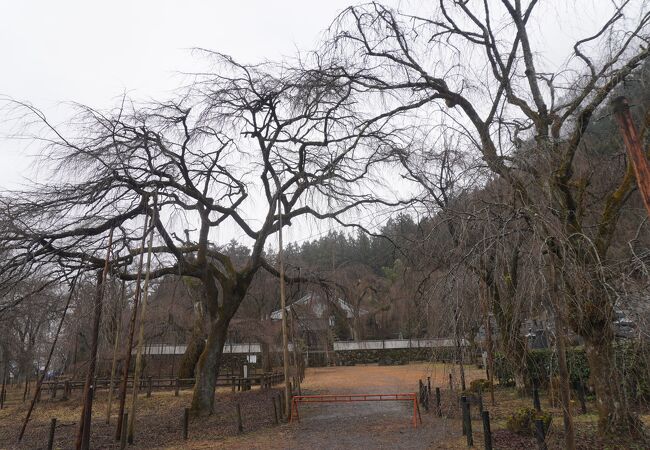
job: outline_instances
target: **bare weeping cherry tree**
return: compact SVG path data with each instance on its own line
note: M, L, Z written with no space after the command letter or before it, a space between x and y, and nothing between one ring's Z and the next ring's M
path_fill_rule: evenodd
M322 52L346 67L355 83L364 89L369 104L380 105L384 115L409 108L417 123L433 130L444 118L472 142L492 175L506 181L512 187L512 206L530 221L538 234L552 244L548 247L562 268L562 258L569 253L591 284L589 295L585 296L565 278L562 303L568 310L567 319L572 329L584 339L594 386L597 394L600 432L639 432L638 419L623 399L624 394L611 380L616 378L612 323L614 300L599 269L607 254L620 212L633 189L630 167L619 174L619 181L608 189L600 213L584 214L585 175L575 168L580 155L589 144L585 138L596 114L604 108L609 97L650 54L648 45L650 16L645 1L611 2L609 16L602 18L592 34L575 40L565 63L555 66L543 58L535 35L540 16L558 13L537 1L505 0L498 2L439 1L424 13L408 14L374 3L347 9L332 26L332 37ZM577 4L567 4L566 17L582 17Z
M209 54L218 68L216 73L198 74L180 100L141 107L125 102L116 111L102 112L81 106L78 115L62 128L53 127L37 109L22 104L47 133L38 135L44 146L44 160L54 172L49 182L28 191L2 193L2 211L5 227L0 239L9 252L0 269L5 276L19 278L27 271L53 265L94 270L102 266L102 241L114 229L111 265L116 278L135 280L133 263L139 253L142 226L152 195L157 195L158 214L153 215L155 237L151 278L174 274L198 280L205 294L201 296L206 319L207 342L197 362L192 410L199 415L213 412L215 387L229 324L239 307L257 271L265 267L276 272L264 259L264 248L272 234L304 217L327 218L342 223L360 208L372 208L374 204L399 205L397 197L380 199L369 188L378 180L375 166L383 162L391 138L382 131L385 122L357 120L354 86L344 72L293 68L269 64L246 67L221 54ZM243 265L237 267L214 241L217 231L225 228L246 236L253 246ZM196 229L195 234L179 237L183 229ZM278 214L277 202L281 202L282 218Z

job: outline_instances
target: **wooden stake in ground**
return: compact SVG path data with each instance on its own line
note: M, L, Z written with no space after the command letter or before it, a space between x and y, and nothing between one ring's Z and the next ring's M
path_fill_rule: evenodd
M557 282L557 273L555 264L555 258L552 258L550 264L550 272L551 294L555 298L550 302L553 306L555 319L556 348L558 357L558 367L560 383L560 396L563 413L563 419L565 435L565 448L568 450L575 450L576 446L574 429L570 406L569 372L566 357L565 330L565 323L563 315L564 306L559 303L561 296Z
M649 217L650 217L650 163L643 150L640 138L630 112L628 101L625 97L621 96L614 99L612 102L614 113L629 157L633 167L637 182L638 188Z
M483 281L479 281L480 285L479 290L484 318L484 325L486 337L487 365L488 363L487 372L490 391L490 398L492 406L495 406L494 383L494 350L489 309L487 298L487 284Z
M146 315L146 311L148 298L148 290L150 278L151 260L153 243L154 229L156 217L157 199L156 195L154 194L153 208L151 221L152 225L148 243L147 258L142 302L140 312L139 331L135 367L133 379L133 386L131 402L131 409L129 417L128 430L128 443L132 445L134 436L134 428L138 393L142 369L142 354L144 343L144 331Z
M78 275L72 280L72 281L62 316L56 331L45 365L42 375L37 381L37 384L34 396L32 400L19 434L18 441L19 443L21 441L28 423L34 407L42 386L42 384L47 373L52 356L60 334L74 291ZM4 391L5 386L4 377L3 380L2 391Z
M110 378L109 385L109 393L107 402L106 423L110 425L110 419L112 406L114 383L117 361L117 355L119 344L119 338L121 334L122 316L122 308L124 307L125 291L125 280L122 280L119 299L119 303L117 309L116 320L117 318L116 330L114 336L114 344Z
M93 393L92 385L95 378L95 372L97 357L99 335L104 289L107 275L109 270L110 256L112 244L113 232L111 228L108 239L107 251L103 270L98 272L97 281L97 287L95 295L93 324L90 353L90 358L85 381L83 397L83 404L76 442L76 450L88 450L90 447L90 433L92 413Z
M133 309L130 320L129 329L129 333L127 341L123 372L123 376L121 384L119 410L115 438L116 442L121 439L123 422L122 418L124 414L127 387L128 373L131 360L131 352L135 330L135 326L139 301L141 289L141 277L144 258L144 249L149 226L149 217L147 214L144 221L143 232L141 242L139 262L136 279L136 287L134 295L134 300Z
M283 252L282 229L282 215L281 194L278 190L278 204L279 226L278 242L279 246L278 253L279 264L280 284L281 315L282 329L283 353L283 364L285 388L284 399L284 407L287 412L287 418L290 418L290 400L291 392L289 374L289 359L288 342L286 304L284 274Z

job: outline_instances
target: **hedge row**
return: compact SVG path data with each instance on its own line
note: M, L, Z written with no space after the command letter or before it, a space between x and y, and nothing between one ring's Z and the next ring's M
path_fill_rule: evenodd
M650 344L631 341L623 341L615 344L616 367L620 370L621 378L632 398L650 400ZM558 375L558 366L557 355L554 349L539 349L529 351L527 362L528 370L532 383L544 388L548 387L550 379ZM586 353L583 347L574 347L567 350L567 362L571 384L575 387L580 383L590 386L590 371ZM495 376L501 385L514 385L514 377L512 368L502 354L496 353L495 358Z

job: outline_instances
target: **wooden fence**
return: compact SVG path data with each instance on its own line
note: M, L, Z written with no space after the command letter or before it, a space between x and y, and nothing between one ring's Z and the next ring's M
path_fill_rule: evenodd
M238 391L249 390L253 386L259 386L263 389L268 388L283 381L283 373L278 371L258 374L251 374L247 377L224 375L217 376L216 387L231 387L233 391L238 390ZM187 388L193 386L195 382L195 378L159 378L147 377L141 379L139 385L140 390L149 393L153 390L174 390L177 395L179 389ZM52 399L57 397L57 391L61 390L65 399L68 396L75 390L83 390L84 384L83 380L56 379L52 380L44 381L41 391L49 392ZM108 390L110 386L110 379L106 378L96 378L94 382L94 392L101 390ZM133 377L127 378L127 388L133 388ZM112 389L117 390L119 386L119 381L115 378Z

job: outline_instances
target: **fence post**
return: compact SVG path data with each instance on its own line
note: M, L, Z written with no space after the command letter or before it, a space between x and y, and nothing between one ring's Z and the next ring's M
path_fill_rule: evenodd
M481 416L483 425L484 439L484 444L485 450L492 450L492 439L490 425L489 411L482 411Z
M454 391L453 390L453 386L452 375L450 372L449 377L449 386L450 390Z
M465 424L464 427L466 434L467 440L467 444L469 447L473 446L473 440L471 418L470 409L470 405L466 397L462 397L461 403L463 410L463 420Z
M584 385L580 380L577 387L578 395L578 396L581 406L581 411L582 415L587 413L586 401Z
M237 429L238 433L242 433L243 431L242 419L241 414L241 410L240 403L237 403L236 405L237 425Z
M480 386L479 385L478 392L478 399L479 413L482 414L483 412L483 405L482 390Z
M50 424L49 434L48 439L47 450L52 450L53 448L54 438L57 419L56 418L52 418Z
M183 423L183 439L186 440L188 439L189 417L189 408L184 408Z
M69 380L65 380L64 382L63 399L64 400L68 400L70 393L71 389Z
M180 379L178 378L176 378L175 383L175 391L174 396L178 396L179 395L180 383Z
M535 434L538 447L538 450L547 450L547 446L545 440L545 433L543 421L539 419L535 420Z
M435 389L436 401L436 408L438 417L442 417L441 402L441 392L439 387L436 387Z
M462 423L462 435L466 437L467 431L466 427L465 414L465 409L466 397L462 396L460 398L461 415Z
M271 398L273 406L274 418L274 423L277 425L279 422L278 413L276 404L276 400L274 396L271 397Z
M150 375L147 380L148 385L147 390L147 395L146 393L147 398L149 398L151 397L152 389L152 385L153 383L152 378Z
M128 418L128 412L126 411L123 413L121 430L120 443L120 449L123 450L125 449L127 441Z
M280 411L280 415L283 419L285 414L284 411L284 403L283 403L281 394L279 394L277 395L279 406Z

